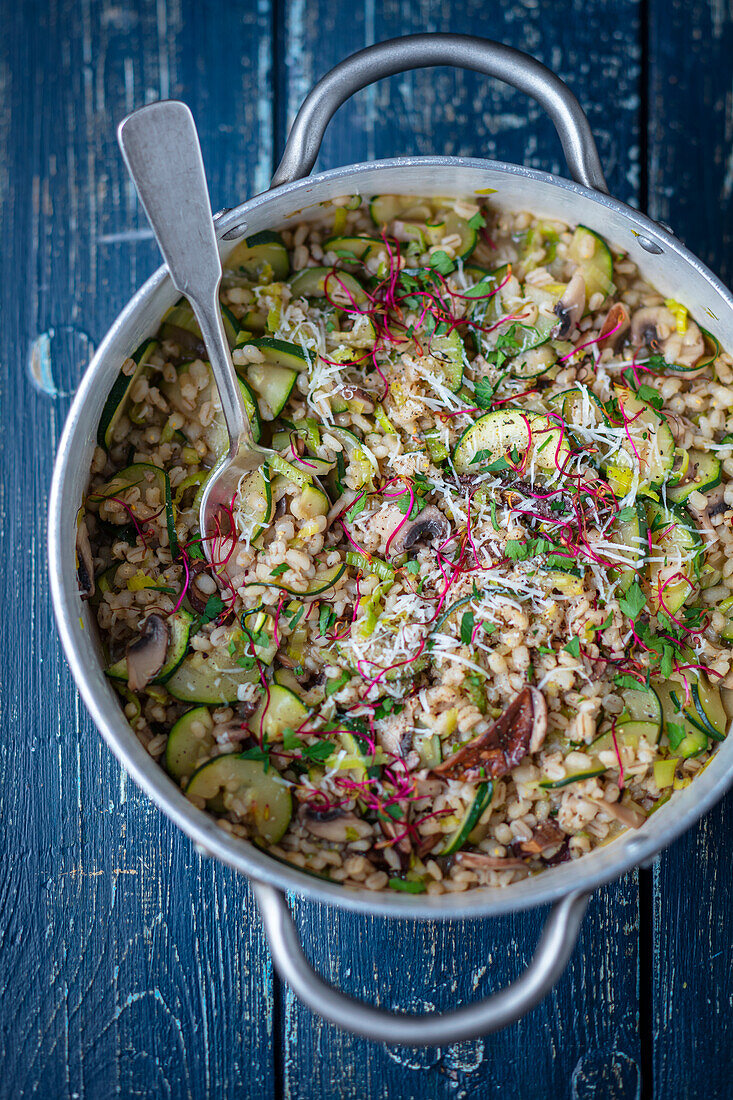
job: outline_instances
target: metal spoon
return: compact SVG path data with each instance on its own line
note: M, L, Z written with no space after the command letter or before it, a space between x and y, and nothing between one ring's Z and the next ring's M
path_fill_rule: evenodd
M205 484L200 507L200 529L204 551L211 560L216 537L221 534L219 509L229 509L244 479L258 469L274 452L255 444L222 321L219 294L222 271L199 140L192 113L184 103L172 100L150 104L131 113L118 126L118 142L175 287L187 298L196 316L220 398L230 447L211 472ZM249 500L258 501L256 491Z

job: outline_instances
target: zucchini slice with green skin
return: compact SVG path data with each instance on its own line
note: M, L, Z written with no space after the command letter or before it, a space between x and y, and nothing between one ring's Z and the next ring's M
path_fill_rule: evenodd
M614 732L618 745L638 745L639 740L644 737L649 744L657 745L660 734L660 725L657 721L635 720L628 719L617 723ZM613 734L609 731L602 734L592 742L589 748L594 755L604 751L614 751Z
M484 464L492 464L507 456L515 449L521 462L531 445L532 449L531 460L546 473L561 471L570 454L570 449L561 432L549 418L541 414L514 407L507 407L501 410L492 411L479 418L464 431L455 446L453 453L453 461L457 474L479 472Z
M186 341L185 351L195 353L198 357L206 359L206 352L201 331L192 308L185 298L180 298L164 316L161 323L160 338L164 340L168 339L179 344L181 333L185 333L194 338L194 342ZM221 305L222 319L228 342L232 349L235 345L240 326L239 322L226 305ZM194 346L197 340L200 345L198 348Z
M225 264L226 270L240 272L253 282L262 282L264 277L270 276L272 281L281 281L287 278L290 271L290 261L288 251L280 234L272 231L264 231L242 240L234 249Z
M568 257L577 263L581 269L585 280L586 305L595 293L602 293L604 300L613 292L613 260L609 247L600 235L582 225L576 229L568 249Z
M309 359L306 353L300 345L272 337L253 338L244 330L238 335L235 350L245 346L251 346L257 349L262 353L264 361L261 365L274 366L291 369L296 372L307 371L309 364Z
M239 377L239 383L245 408L252 432L254 442L258 442L261 437L261 430L260 409L258 404L258 400L247 380Z
M287 687L272 683L269 688L269 694L264 697L249 722L249 726L264 744L282 740L284 731L288 729L297 730L307 718L309 712L295 693Z
M180 665L188 650L190 632L195 616L182 608L168 618L169 640L164 664L152 683L164 684ZM128 678L127 658L123 657L106 670L106 675L113 679L126 682Z
M240 534L249 538L250 543L255 543L268 527L274 517L275 505L272 494L271 471L267 462L262 467L252 472L241 485L235 507L236 515L240 522ZM248 525L246 530L241 530L241 522L244 518Z
M323 252L335 252L339 259L345 262L364 261L370 253L377 252L385 247L383 241L379 238L364 236L337 236L326 239L322 244Z
M413 747L420 757L420 766L429 770L438 766L443 761L442 744L439 735L428 730L421 734L416 736L413 742Z
M615 518L608 533L607 542L613 544L613 549L606 552L610 555L622 553L624 559L628 564L613 565L609 571L611 577L617 581L617 595L625 595L646 563L648 550L646 510L640 501L631 506L633 513L629 518Z
M567 775L561 779L555 780L540 780L538 786L543 789L548 790L560 789L571 784L582 781L599 777L605 774L607 770L604 766L595 767Z
M463 382L464 367L468 364L463 341L457 329L453 329L451 332L443 334L432 334L424 350L439 363L447 387L451 392L456 393L460 390Z
M722 703L718 689L713 686L705 676L701 674L695 679L693 674L689 676L689 703L685 703L686 693L684 684L678 684L673 681L671 685L671 697L673 702L693 725L717 741L725 740L730 723Z
M675 681L655 683L655 688L661 704L663 717L663 733L669 744L670 748L675 754L682 753L682 746L685 746L684 751L691 755L703 750L694 747L700 743L701 731L695 724L690 721L688 715L682 708L680 701L685 699L684 686ZM705 747L707 747L707 735L702 734L705 738Z
M650 591L649 602L653 611L664 610L674 615L681 609L695 588L692 580L694 556L702 550L702 540L696 527L690 516L679 506L650 502L647 506L647 522L651 532L651 552L647 570L647 578Z
M662 716L662 710L660 701L658 696L653 688L640 685L638 689L623 689L621 693L624 704L624 711L619 721L619 725L631 722L653 723L661 728Z
M445 237L459 236L460 242L454 249L456 259L466 260L475 249L478 241L478 231L470 225L468 221L449 209L445 214L440 214L432 224L426 223L427 236L431 243L438 246Z
M443 856L450 855L461 849L468 839L469 835L477 825L482 815L490 804L493 796L494 785L492 781L487 781L479 784L462 820L455 830L446 840L444 845L437 854Z
M259 681L259 669L251 660L251 644L243 631L238 629L231 632L229 643L207 652L196 651L188 654L167 681L165 687L170 695L182 702L216 705L232 704L238 701L238 690L244 684ZM277 649L273 635L273 622L272 617L261 612L248 628L256 635L263 633L267 635L267 642L255 643L254 650L260 664L270 665Z
M675 504L683 503L695 491L704 493L720 484L722 466L721 462L715 455L693 449L689 453L689 464L683 483L666 488L667 499Z
M369 212L373 222L380 229L386 228L395 219L405 220L425 223L432 216L430 200L417 196L405 195L376 195L369 202Z
M214 813L231 813L253 825L259 837L269 844L276 844L286 832L292 816L292 801L289 789L273 767L266 769L261 761L248 758L246 754L223 754L206 763L193 775L186 789L187 797L205 802L207 810Z
M131 357L136 365L131 373L120 372L106 400L100 419L97 432L97 443L107 451L111 445L114 429L124 410L129 393L136 382L148 369L150 358L159 346L156 339L148 339L141 344Z
M632 471L638 468L639 489L661 485L673 468L675 456L674 438L667 422L653 407L639 398L628 388L615 386L615 395L625 422L625 429L620 448L604 457L603 466L612 489L617 496L625 497L633 481Z
M101 489L89 495L93 500L102 500L116 498L124 500L124 494L131 489L138 489L142 496L148 488L158 488L165 512L167 533L172 557L177 558L179 550L178 541L175 525L175 515L172 499L170 481L166 472L158 467L148 463L137 463L123 469L112 476ZM124 516L118 521L119 525L130 523L130 516L125 509ZM128 505L134 514L136 504ZM143 526L146 521L142 519Z
M340 308L357 306L367 302L367 295L364 289L354 276L342 270L320 266L302 269L290 282L293 297L326 298Z
M244 376L255 397L259 415L266 421L272 421L281 413L290 397L298 375L298 371L284 366L257 363L248 365L244 368L239 368L240 372L244 371Z
M191 777L204 757L208 757L216 742L212 733L214 724L209 709L205 706L199 706L188 711L174 724L169 733L165 756L165 767L169 774L180 783L185 778Z

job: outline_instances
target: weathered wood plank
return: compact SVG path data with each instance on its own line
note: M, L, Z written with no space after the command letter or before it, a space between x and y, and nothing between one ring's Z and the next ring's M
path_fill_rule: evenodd
M652 990L654 1041L654 1096L660 1100L728 1100L733 1068L733 965L731 921L733 902L730 837L733 833L733 797L728 796L710 815L659 859L654 872L654 980ZM667 221L688 246L729 283L733 280L733 105L730 58L733 47L733 12L729 5L711 2L690 5L681 0L651 0L649 19L649 149L648 208L651 216Z
M0 877L0 1097L265 1096L274 1095L272 981L269 959L245 882L227 870L202 861L189 844L127 780L82 711L54 635L45 564L45 508L53 454L67 405L87 357L125 300L159 261L124 173L114 137L115 124L128 109L163 95L182 95L200 119L215 204L223 205L266 185L271 160L270 13L266 0L231 19L228 4L126 0L116 4L60 0L6 8L0 58L0 125L3 137L0 196L6 274L0 286L4 488L0 529L7 624L2 649L3 698L0 785L4 872ZM228 62L222 65L223 26Z
M541 1100L567 1095L579 1100L637 1096L640 1088L637 985L637 890L634 876L600 894L593 904L578 952L557 991L522 1024L494 1036L443 1051L400 1051L356 1040L317 1020L286 991L284 1000L285 1090L288 1097L534 1096ZM351 6L348 19L329 0L296 0L284 9L283 45L286 67L281 83L278 142L282 144L284 119L292 116L313 81L349 52L393 35L423 30L451 30L490 36L533 52L571 82L589 112L613 188L626 200L638 198L639 110L639 5L633 0L595 6L592 20L584 3L556 6L502 2L490 6L467 0L458 19L448 4L385 2L376 7L368 1ZM537 942L544 914L532 913L494 922L416 925L363 919L297 901L296 910L307 949L321 971L353 995L412 1010L465 1004L509 982L528 960ZM398 154L438 152L501 158L562 172L561 153L549 119L516 93L469 73L435 70L402 75L362 92L338 113L326 136L320 167Z
M489 8L478 0L464 0L457 14L449 3L362 0L350 7L348 16L329 0L293 0L285 6L281 52L286 62L279 75L278 146L283 145L285 126L317 79L335 63L363 46L397 35L430 31L472 33L507 43L530 52L569 82L587 110L613 193L628 202L636 199L639 182L640 35L640 0L619 0L594 6L591 16L585 0L576 0L560 5L537 4L535 0L498 0ZM360 92L338 112L326 135L317 170L386 156L439 153L521 161L532 167L566 174L559 143L549 119L538 106L508 87L471 72L435 69L402 74Z

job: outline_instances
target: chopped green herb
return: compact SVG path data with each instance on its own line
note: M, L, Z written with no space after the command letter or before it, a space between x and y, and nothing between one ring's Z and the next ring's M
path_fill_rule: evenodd
M289 567L288 563L281 563L270 571L270 577L277 577L281 576L288 571Z
M341 690L349 680L351 675L348 671L344 670L338 678L330 679L327 682L325 690L326 697L329 697Z
M618 599L619 606L623 613L634 621L647 605L647 600L638 582L634 581L624 596Z
M463 614L461 621L460 634L461 640L464 645L470 644L475 624L473 612L469 610Z
M495 386L486 378L478 378L475 384L474 393L475 404L480 408L490 408L492 404L495 391Z
M455 267L455 263L444 250L438 250L430 256L429 265L432 269L443 275L447 275L454 271Z
M391 889L412 894L419 894L426 891L426 886L424 882L417 880L409 881L394 877L389 879L388 885Z
M575 636L562 648L572 656L576 658L580 657L580 643L579 638Z
M471 217L468 221L469 226L474 229L478 229L484 227L486 224L486 220L480 211Z

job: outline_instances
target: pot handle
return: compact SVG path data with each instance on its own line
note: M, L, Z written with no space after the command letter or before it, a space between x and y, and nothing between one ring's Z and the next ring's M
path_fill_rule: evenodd
M453 66L472 70L500 79L535 99L548 113L558 133L572 178L585 186L606 193L608 189L589 122L575 95L560 78L531 56L506 45L474 36L433 33L400 37L367 47L342 61L320 79L305 99L292 125L281 161L272 179L272 188L306 176L313 168L327 126L336 110L353 94L377 80L405 71L436 66Z
M276 969L297 995L312 1011L341 1028L374 1041L413 1047L444 1046L490 1033L517 1021L543 999L562 973L575 946L589 897L586 893L570 893L552 907L536 952L527 970L510 985L480 1002L451 1012L426 1015L394 1013L365 1004L334 989L317 974L304 955L297 930L288 908L285 895L274 886L253 880L252 886L262 918Z

